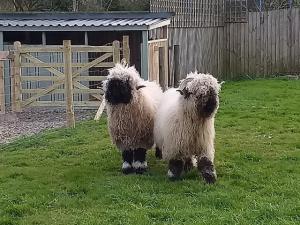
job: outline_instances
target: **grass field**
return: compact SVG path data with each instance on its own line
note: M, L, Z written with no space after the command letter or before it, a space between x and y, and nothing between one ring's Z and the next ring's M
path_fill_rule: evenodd
M34 137L22 139L8 145L0 146L0 225L19 224L59 224L63 225L76 224L160 224L265 224L300 224L300 81L268 80L250 81L231 82L224 84L221 96L221 104L216 120L216 167L219 181L214 185L207 185L199 178L196 170L188 173L182 181L170 182L166 177L166 163L155 159L153 150L149 154L150 171L145 175L133 175L125 176L120 172L121 160L120 154L111 143L106 127L105 117L100 123L89 121L77 124L76 130L62 129L49 131Z

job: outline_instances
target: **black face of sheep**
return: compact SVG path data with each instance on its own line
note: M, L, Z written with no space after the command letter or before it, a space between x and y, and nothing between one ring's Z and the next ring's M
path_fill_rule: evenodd
M218 88L217 81L213 82L215 78L210 75L203 75L202 74L203 78L187 78L182 81L178 90L177 90L183 97L186 101L191 103L190 106L195 107L200 117L205 118L211 117L217 109L219 100L218 95Z
M201 95L196 97L196 104L197 110L201 116L205 118L210 117L217 108L218 104L218 96L214 89L213 88L209 88L208 92L203 96Z
M107 87L105 94L105 99L106 97L107 102L113 105L122 104L129 104L132 98L132 89L129 83L129 80L123 81L124 80L114 79L110 79L112 80L108 80Z

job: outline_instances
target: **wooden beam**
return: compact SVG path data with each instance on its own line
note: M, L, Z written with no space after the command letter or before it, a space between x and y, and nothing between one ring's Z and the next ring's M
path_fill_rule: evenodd
M98 121L99 120L100 120L102 114L105 108L106 104L106 102L104 98L103 99L100 106L97 111L96 116L95 114L94 120Z
M129 36L125 35L127 36L123 36L123 58L125 58L128 65L130 65L130 51L129 40Z
M116 63L120 63L120 42L118 41L113 41L113 61L116 65Z
M44 52L48 53L53 52L63 52L63 48L62 46L58 46L52 47L54 46L48 47L50 46L47 46L43 47L23 47L20 49L20 53L33 53Z
M62 67L65 65L62 63L47 63L44 62L40 63L22 63L21 66L23 68L32 68L36 67L43 68L55 68ZM102 62L92 67L99 67L104 68L102 67L109 68L114 66L113 62ZM76 68L82 67L86 65L86 63L72 63L72 67L74 68L78 67Z
M4 61L0 61L0 114L5 114L5 91L4 87L5 89L4 82Z
M14 51L13 70L13 76L12 74L13 80L13 84L12 82L13 88L13 103L12 108L14 112L21 112L22 109L21 108L22 94L21 89L21 58L20 53L21 43L17 41L18 42L14 42Z
M3 34L3 33L4 32L0 31L0 51L3 51L4 49L4 42L3 37L4 39Z
M73 102L73 90L72 71L72 60L71 41L69 40L65 40L63 41L64 51L64 59L65 67L64 65L65 81L65 90L66 108L67 122L67 126L74 129L75 125L74 107Z
M42 45L46 45L46 32L42 32Z
M84 41L85 45L88 45L89 44L88 33L86 30L84 33Z
M66 101L36 101L31 104L32 106L49 107L65 107L66 105ZM100 103L99 101L74 101L73 103L74 107L86 107L96 109L99 107Z
M142 36L141 53L141 77L146 80L150 79L149 78L149 67L148 50L148 31L146 30L144 31L142 31Z
M76 88L74 89L73 90L74 94L103 94L103 91L100 89L80 89ZM22 93L27 94L40 94L40 93L45 91L47 89L40 88L38 89L22 89ZM51 94L61 94L65 93L65 90L63 89L57 89L53 91L52 90Z

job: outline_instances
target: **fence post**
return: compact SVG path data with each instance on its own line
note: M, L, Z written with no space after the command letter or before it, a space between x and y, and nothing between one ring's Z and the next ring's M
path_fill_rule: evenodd
M0 61L0 114L5 114L5 98L4 81L4 61Z
M113 61L116 65L116 63L120 63L120 42L116 40L117 41L113 41Z
M130 53L129 40L129 36L125 35L127 36L123 36L123 58L125 58L127 63L128 63L129 66L130 64Z
M65 94L66 106L67 126L73 128L75 127L74 105L73 100L73 88L72 69L72 58L71 45L71 41L69 40L65 40L63 41L64 53L64 64L65 84Z
M173 60L174 64L173 62L174 68L174 76L173 80L174 80L173 86L176 87L178 86L179 78L180 80L179 69L179 45L174 45L174 56Z
M22 97L21 90L21 57L20 52L21 44L19 41L15 41L17 42L14 42L14 54L12 66L13 66L12 71L12 95L13 95L12 102L12 110L15 112L20 112L22 111L21 106Z

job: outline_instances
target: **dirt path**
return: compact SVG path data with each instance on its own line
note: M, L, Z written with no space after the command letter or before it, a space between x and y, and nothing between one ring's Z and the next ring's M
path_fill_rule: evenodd
M40 132L46 129L56 128L63 127L66 123L66 117L65 110L61 109L28 109L20 113L15 113L9 112L4 115L0 115L0 143L9 143L14 139L18 137L25 136L29 136ZM92 118L95 114L97 110L76 110L75 113L76 121Z

